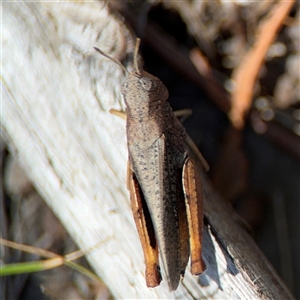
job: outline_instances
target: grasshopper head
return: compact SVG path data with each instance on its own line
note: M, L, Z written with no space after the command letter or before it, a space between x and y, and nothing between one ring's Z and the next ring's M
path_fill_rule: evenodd
M162 102L167 100L169 95L167 89L163 83L156 77L144 71L138 73L136 72L129 73L126 81L123 85L121 91L124 96L126 104L127 106L135 105L139 105L151 104L155 102Z

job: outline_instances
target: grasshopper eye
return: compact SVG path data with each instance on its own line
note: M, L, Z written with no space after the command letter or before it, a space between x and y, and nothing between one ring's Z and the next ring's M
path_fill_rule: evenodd
M124 96L126 92L128 87L128 82L124 82L121 87L121 92Z
M147 91L152 91L156 88L156 84L154 80L151 79L146 77L142 77L142 79L141 77L139 81L141 84L143 89Z

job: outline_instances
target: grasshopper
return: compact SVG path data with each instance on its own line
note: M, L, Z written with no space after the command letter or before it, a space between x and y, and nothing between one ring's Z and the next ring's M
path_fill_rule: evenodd
M145 274L147 287L155 287L160 284L161 278L159 263L159 253L161 258L170 291L176 290L183 274L191 254L191 273L195 275L202 273L205 269L205 264L202 257L203 199L201 181L194 161L192 157L189 145L191 142L182 125L174 114L168 102L168 90L158 78L138 68L137 55L139 47L139 38L136 45L134 57L135 70L130 72L118 61L110 57L95 47L96 50L122 67L127 74L127 79L121 89L126 106L127 125L126 123L128 151L129 158L128 165L127 185L130 193L132 211L144 253L146 269Z

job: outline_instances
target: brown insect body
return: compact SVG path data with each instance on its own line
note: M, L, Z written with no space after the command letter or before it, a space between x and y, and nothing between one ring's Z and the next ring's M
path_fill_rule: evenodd
M184 168L190 159L186 145L186 134L184 128L175 116L167 100L168 96L168 90L159 79L144 71L130 73L122 89L126 106L127 124L127 136L129 155L129 186L133 211L141 239L145 239L143 247L146 260L146 278L148 286L155 286L159 284L160 276L157 269L158 265L157 242L170 290L175 290L187 264L190 251L190 232L193 226L187 212L188 206L186 202L191 191L186 192L184 184ZM198 186L192 193L197 203L195 213L200 223L193 229L197 231L198 241L201 241L202 222L203 218L202 205L202 194L200 181L196 177ZM205 268L201 258L201 249L200 247L196 264L198 264L195 273L201 273ZM140 218L145 218L145 228L139 231L139 224ZM147 265L147 254L150 250L153 254L153 261ZM150 215L144 212L149 211Z

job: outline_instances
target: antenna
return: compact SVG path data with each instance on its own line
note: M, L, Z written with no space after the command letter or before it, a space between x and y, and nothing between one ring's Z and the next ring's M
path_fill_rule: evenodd
M94 47L95 50L105 57L109 59L121 67L125 73L129 73L128 72L124 66L117 60L108 55L98 48L96 47Z
M134 65L136 70L139 75L140 73L140 71L138 67L137 58L140 45L140 40L141 42L140 38L137 38L136 41L135 49L134 54Z

